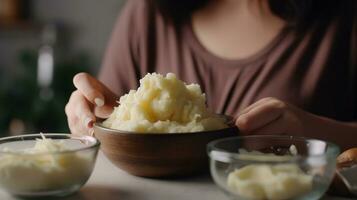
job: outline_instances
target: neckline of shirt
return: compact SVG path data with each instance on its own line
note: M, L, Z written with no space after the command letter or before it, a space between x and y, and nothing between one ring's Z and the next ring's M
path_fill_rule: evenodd
M200 54L201 57L213 65L234 66L234 67L241 66L245 66L253 63L259 60L264 57L279 44L286 35L290 29L289 25L285 25L271 41L266 45L255 53L251 55L244 58L234 59L223 58L214 54L203 45L199 40L193 29L192 20L188 20L184 25L184 30L185 36L191 47L194 51L194 53Z

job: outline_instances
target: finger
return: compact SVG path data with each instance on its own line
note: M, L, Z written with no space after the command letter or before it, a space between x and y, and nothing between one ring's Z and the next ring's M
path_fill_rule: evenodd
M86 129L83 127L75 126L73 126L70 128L71 134L78 136L90 135L90 130L93 130L91 129Z
M91 109L90 104L87 100L82 94L78 93L75 97L74 95L74 102L76 102L75 113L77 117L80 121L81 125L88 129L93 127L93 124L96 120L96 118L93 112L92 111L92 107Z
M73 92L70 98L70 100L65 109L68 119L72 119L73 121L74 117L79 120L78 121L77 123L79 123L85 127L90 128L93 124L96 118L95 117L91 110L90 105L89 107L90 104L81 93L77 90L78 91ZM75 125L78 126L79 124Z
M68 125L70 130L72 134L79 135L87 135L88 133L92 128L90 128L92 125L95 118L91 112L88 113L83 115L88 115L90 116L86 118L84 117L79 117L82 116L81 111L85 111L85 113L89 106L86 108L82 108L87 106L84 106L89 104L85 99L80 93L79 91L76 91L72 93L69 103L66 105L65 110L67 117ZM82 100L84 99L85 104L81 103L81 98Z
M105 105L105 106L100 107L96 107L94 108L94 112L95 116L96 116L103 119L108 118L113 111L114 110L114 106Z
M70 131L70 133L75 135L80 136L85 135L86 131L84 127L81 123L78 123L79 119L75 116L74 115L72 116L67 118L68 123Z
M104 95L101 90L103 89L100 85L99 81L98 81L90 75L86 73L80 73L74 76L73 80L74 86L85 96L87 100L91 102L93 104L100 107L104 105L105 103L105 99Z
M284 117L279 117L279 118L275 120L263 127L255 130L251 132L250 133L250 134L259 135L279 135L286 134L286 126L284 122L285 122Z
M95 99L94 99L94 103L96 103L97 107L94 107L94 115L100 118L108 118L111 113L113 112L113 108L118 105L117 98L117 96L103 84L88 74L84 73L78 73L74 78L74 82L78 87L79 88L87 87L91 84L90 88L96 88L97 91L100 91L101 94L104 95L105 101L104 105L98 107L98 102L100 106L102 104L97 98L97 104ZM94 97L88 97L92 95L88 95L86 96L87 100L89 98L93 99ZM84 89L80 92L84 92L82 91L87 89ZM95 93L91 92L89 92L93 94ZM88 100L93 103L93 100L92 101ZM81 85L83 84L84 86Z
M78 135L78 136L82 134L79 133L81 133L78 129L76 125L78 120L77 118L72 118L68 117L67 120L70 131L71 134Z
M271 97L268 97L261 99L254 103L249 106L241 111L239 114L239 116L249 112L251 110L256 107L269 101L275 100L276 99Z
M249 112L239 116L236 122L237 125L241 131L252 131L256 129L260 128L266 125L280 117L283 114L284 110L283 102L277 101L269 101L255 107L249 111Z

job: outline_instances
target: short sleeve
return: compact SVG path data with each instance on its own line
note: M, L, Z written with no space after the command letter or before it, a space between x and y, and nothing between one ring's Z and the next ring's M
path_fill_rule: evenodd
M101 68L99 74L99 79L109 88L118 95L122 95L131 89L137 87L140 76L140 69L138 65L138 61L139 57L138 52L139 47L138 42L139 34L141 34L140 27L141 20L138 15L144 7L145 1L139 0L129 0L123 8L115 25L105 53Z

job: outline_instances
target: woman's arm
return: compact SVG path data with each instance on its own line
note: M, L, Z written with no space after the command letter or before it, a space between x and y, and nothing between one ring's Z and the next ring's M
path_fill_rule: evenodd
M339 145L343 150L357 146L357 122L342 122L315 115L302 110L294 106L274 98L264 98L245 109L241 112L236 121L236 124L243 134L282 134L315 138L333 142Z
M357 122L342 122L331 119L310 114L311 116L305 121L306 125L307 133L310 133L311 137L319 138L336 143L344 150L355 147L357 146Z

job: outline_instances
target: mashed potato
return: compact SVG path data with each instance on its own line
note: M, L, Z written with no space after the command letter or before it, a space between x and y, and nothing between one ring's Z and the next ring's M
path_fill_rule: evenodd
M235 170L228 174L227 185L232 191L245 198L255 200L286 200L294 198L304 194L312 190L312 186L313 176L305 173L296 163L287 163L285 164L277 164L273 165L269 164L251 164ZM244 159L269 162L269 161L282 162L292 159L292 156L299 155L295 145L291 145L287 154L283 156L278 156L271 153L262 153L258 151L253 151L249 152L244 149L239 149L240 155L240 159Z
M0 155L0 186L11 192L18 194L25 194L35 192L40 192L65 189L84 183L91 172L93 162L91 157L83 154L78 154L74 152L64 153L57 153L60 152L70 150L64 145L63 141L56 141L44 138L40 140L37 140L34 147L20 151L18 150L5 149L1 150L7 153Z
M188 85L181 81L172 73L168 73L165 77L159 74L154 73L145 75L140 81L140 87L136 90L132 90L127 94L121 97L118 106L107 120L103 122L104 126L110 128L119 130L146 133L167 133L190 132L194 132L219 129L227 127L224 119L208 111L205 104L205 96L202 92L199 84L192 84Z
M251 164L231 172L228 177L227 183L230 188L239 195L248 199L257 200L288 200L299 196L311 191L313 177L304 173L296 164L279 164L275 165L261 164Z

